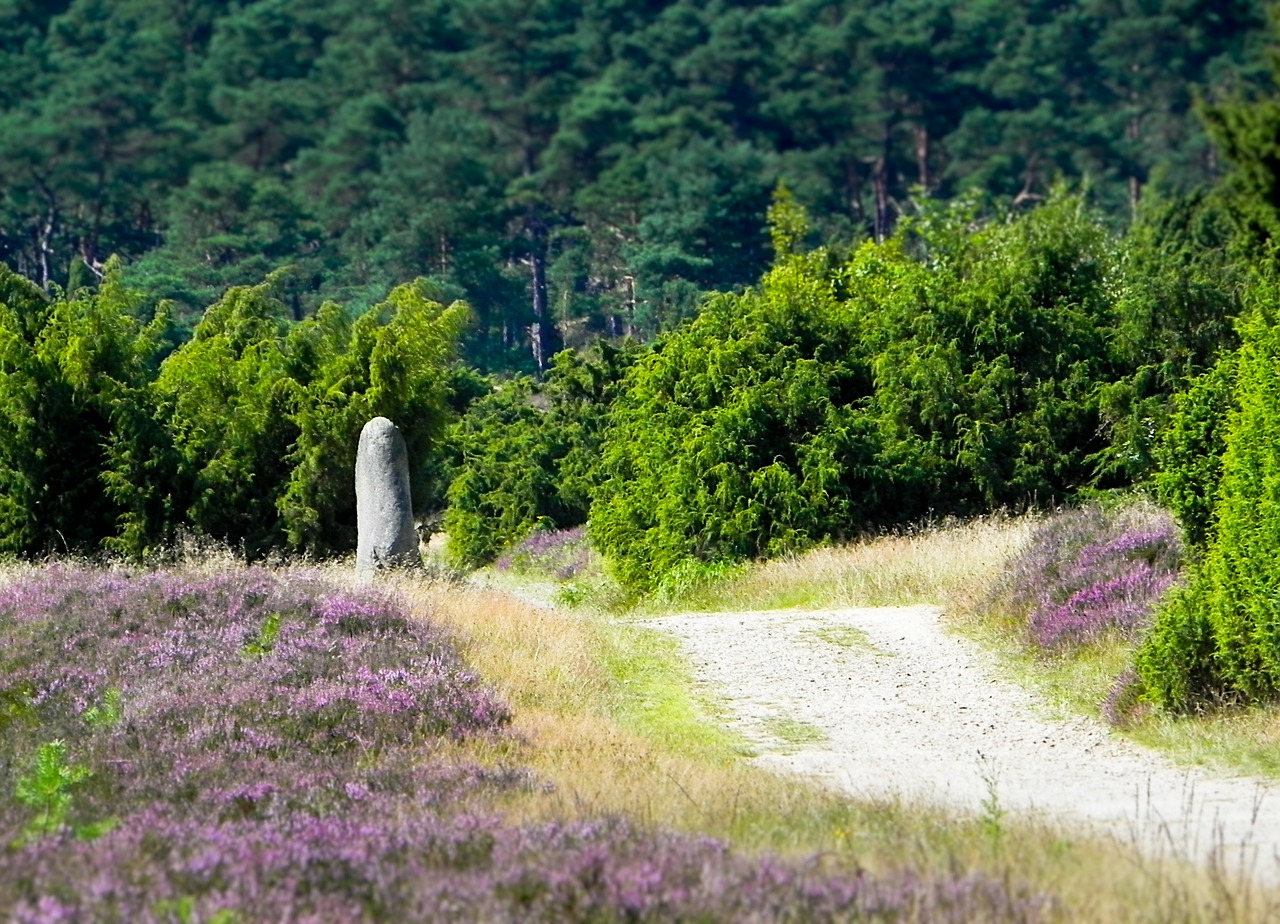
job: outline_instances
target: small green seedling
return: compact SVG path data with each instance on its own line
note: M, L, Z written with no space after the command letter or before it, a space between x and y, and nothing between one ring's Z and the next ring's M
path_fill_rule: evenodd
M91 774L87 767L71 765L67 761L65 740L56 739L40 746L30 773L19 777L15 785L15 798L36 811L35 816L25 827L19 839L20 844L30 843L58 832L64 827L72 803L71 788L87 779Z
M110 727L116 725L120 720L122 714L121 693L118 688L109 688L104 694L102 703L88 708L82 715L83 720L92 727Z
M252 657L264 657L272 652L281 627L282 617L280 613L274 612L268 615L259 629L258 636L244 645L244 653Z

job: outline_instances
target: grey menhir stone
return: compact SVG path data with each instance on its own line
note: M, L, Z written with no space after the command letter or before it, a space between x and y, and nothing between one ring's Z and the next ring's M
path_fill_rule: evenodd
M376 417L364 426L359 439L355 469L358 539L356 568L359 573L370 573L378 569L421 564L417 534L413 518L406 444L398 428L388 418Z

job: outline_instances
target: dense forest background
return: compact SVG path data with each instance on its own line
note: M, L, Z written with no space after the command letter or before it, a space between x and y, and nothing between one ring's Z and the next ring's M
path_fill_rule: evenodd
M465 359L485 371L546 370L556 350L604 338L651 337L695 313L703 293L754 284L773 259L764 219L773 188L783 180L811 217L813 237L825 241L885 240L916 201L972 195L1025 207L1041 200L1060 179L1086 184L1104 221L1123 227L1150 190L1179 195L1218 179L1225 166L1192 107L1268 86L1265 11L1258 0L894 0L781 0L751 3L690 0L5 0L0 3L0 261L43 288L94 283L112 254L122 257L124 279L149 299L171 298L179 340L230 285L258 284L270 270L289 266L280 295L297 320L332 298L360 313L407 280L426 276L441 300L466 299L476 316L461 345Z

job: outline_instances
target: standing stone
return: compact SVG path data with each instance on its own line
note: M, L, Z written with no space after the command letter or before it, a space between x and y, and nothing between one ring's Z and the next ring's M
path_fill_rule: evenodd
M398 428L388 418L376 417L364 426L359 439L355 472L358 536L356 572L367 574L381 568L420 564L418 538L413 520L406 444Z

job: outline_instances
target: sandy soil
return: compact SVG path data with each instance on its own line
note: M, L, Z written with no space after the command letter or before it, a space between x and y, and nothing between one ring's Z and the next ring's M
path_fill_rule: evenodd
M943 631L936 607L900 607L678 615L645 622L679 637L701 683L728 708L733 725L756 745L760 765L813 778L858 796L919 798L977 814L987 810L993 795L1004 812L1037 814L1069 824L1085 824L1159 855L1221 862L1229 872L1250 874L1271 885L1280 885L1280 788L1252 778L1224 776L1178 766L1115 735L1102 723L1056 713L1028 691L998 677L993 657L973 643Z

